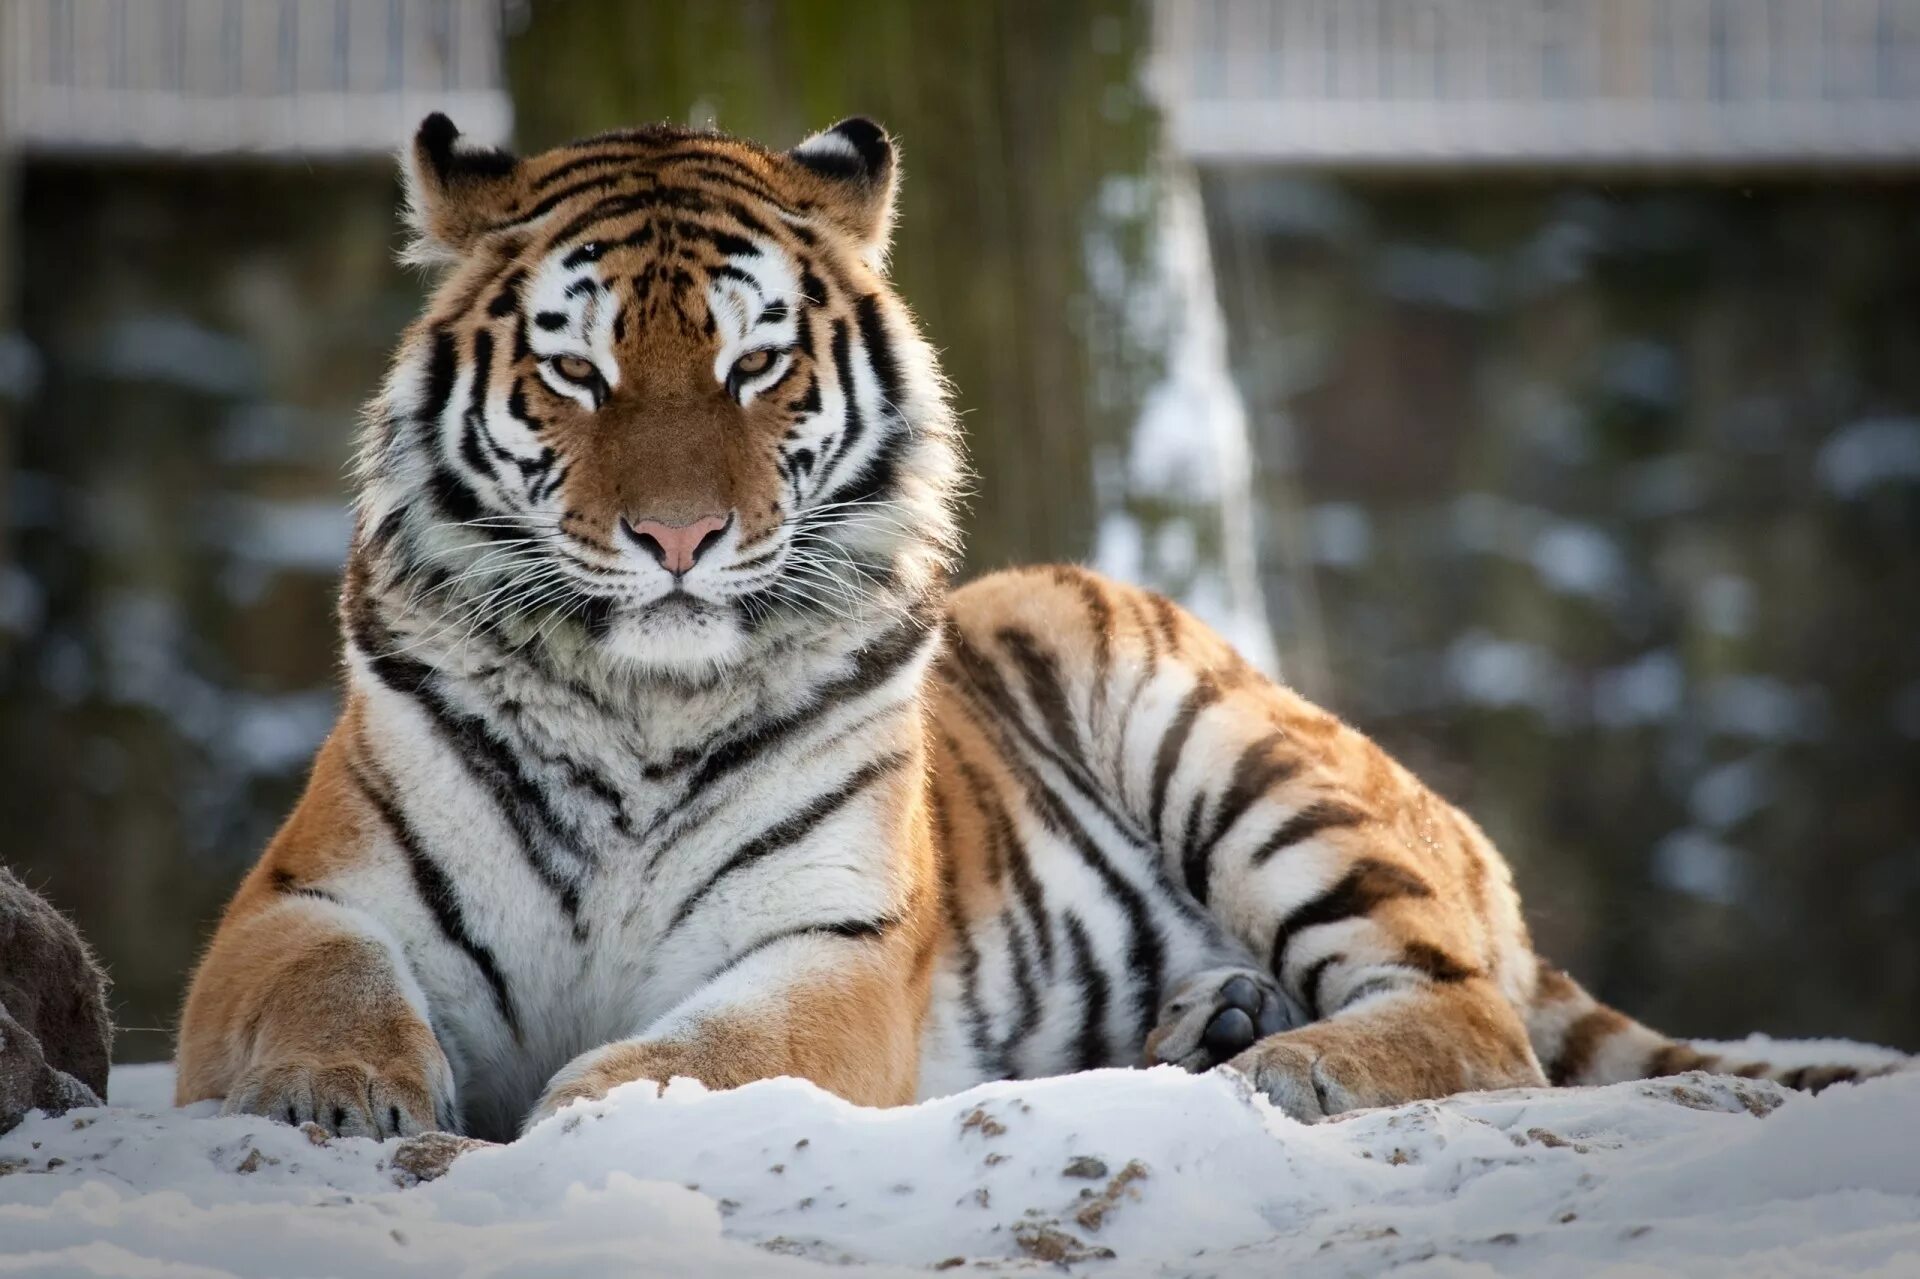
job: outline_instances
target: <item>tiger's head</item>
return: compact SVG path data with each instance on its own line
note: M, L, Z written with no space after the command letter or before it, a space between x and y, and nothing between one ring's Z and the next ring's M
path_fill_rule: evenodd
M871 618L938 589L956 540L950 498L961 463L936 361L884 275L897 172L893 144L875 123L851 118L783 153L719 134L664 126L607 134L526 158L466 145L445 115L424 121L405 160L414 260L444 270L423 316L407 333L362 445L359 546L453 623L496 631L514 642L563 641L671 677L710 676L750 657L769 636Z

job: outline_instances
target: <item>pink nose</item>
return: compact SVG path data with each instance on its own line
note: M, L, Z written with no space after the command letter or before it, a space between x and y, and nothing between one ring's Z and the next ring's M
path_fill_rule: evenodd
M731 515L711 514L680 525L649 519L630 521L623 516L619 522L627 535L673 575L678 576L690 570L702 554L718 542L731 522Z

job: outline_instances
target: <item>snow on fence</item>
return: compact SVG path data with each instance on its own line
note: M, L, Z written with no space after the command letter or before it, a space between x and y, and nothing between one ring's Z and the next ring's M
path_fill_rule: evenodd
M1198 162L1424 166L1446 164L1579 165L1685 164L1692 166L1911 164L1920 159L1920 0L1158 0L1157 13L1158 85L1178 148Z

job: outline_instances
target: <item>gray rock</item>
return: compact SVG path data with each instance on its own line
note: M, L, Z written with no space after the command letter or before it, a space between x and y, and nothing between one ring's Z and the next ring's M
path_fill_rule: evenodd
M4 867L0 865L0 1132L10 1131L31 1108L58 1113L75 1106L100 1105L106 1095L112 1031L106 1008L106 978L74 926Z

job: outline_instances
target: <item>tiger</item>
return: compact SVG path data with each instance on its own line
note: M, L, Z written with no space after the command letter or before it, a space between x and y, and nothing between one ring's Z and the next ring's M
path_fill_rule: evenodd
M437 276L366 413L356 456L354 527L340 591L344 699L296 806L232 898L192 976L177 1035L177 1100L375 1139L443 1130L506 1141L575 1102L685 1077L714 1090L793 1075L860 1105L897 1106L991 1081L1133 1065L1229 1071L1299 1121L1475 1090L1602 1083L1712 1068L1814 1088L1862 1073L1844 1066L1785 1069L1703 1053L1603 1005L1533 948L1509 868L1478 826L1357 730L1260 671L1170 599L1068 564L1003 570L956 587L963 444L936 357L886 274L899 174L895 141L874 121L851 117L782 152L717 132L654 124L523 156L472 142L435 113L402 152L411 260Z

